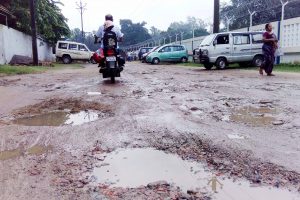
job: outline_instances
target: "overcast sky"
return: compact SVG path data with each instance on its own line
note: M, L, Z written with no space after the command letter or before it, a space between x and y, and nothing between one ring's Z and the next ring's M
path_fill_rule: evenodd
M212 22L213 16L213 4L214 0L105 0L82 0L83 4L87 6L83 16L84 26L84 31L89 32L98 29L99 25L104 23L104 17L108 12L114 16L114 21L118 23L120 19L131 19L135 22L147 21L147 27L155 26L161 30L166 30L171 23L177 21L185 21L188 16L192 16L203 19L206 22ZM81 26L80 12L77 9L76 1L78 4L81 0L60 0L64 5L62 11L65 17L68 18L68 24L71 29L76 28L80 28ZM221 0L221 2L227 2L231 0Z

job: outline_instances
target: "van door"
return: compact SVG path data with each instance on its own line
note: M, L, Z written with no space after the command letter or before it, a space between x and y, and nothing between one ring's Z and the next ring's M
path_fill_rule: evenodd
M262 50L263 42L263 33L253 33L252 36L252 57L253 59L255 55L261 55L263 54Z
M160 61L172 61L172 48L171 46L167 46L163 48L157 53L159 53L159 57Z
M250 34L246 33L243 33L239 34L233 34L233 42L232 57L232 61L235 62L241 62L252 61L251 50L252 52L252 46L250 42Z
M216 62L217 58L221 57L225 57L230 63L231 50L229 34L220 34L218 35L217 35L213 43L214 44L213 51L210 52L210 58L211 62Z
M78 50L78 45L76 44L71 44L70 42L69 47L69 53L72 59L80 59L80 54Z
M89 51L85 45L78 45L78 47L80 55L80 59L83 60L90 60L90 56L91 58L90 53Z

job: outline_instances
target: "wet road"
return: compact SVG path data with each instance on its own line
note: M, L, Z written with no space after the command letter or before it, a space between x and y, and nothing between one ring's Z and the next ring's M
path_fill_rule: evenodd
M95 190L95 182L90 179L90 175L101 159L95 155L114 151L119 148L142 148L149 147L180 155L184 159L200 161L216 172L250 180L256 174L260 175L259 181L270 185L279 184L296 190L300 175L300 74L279 73L274 77L259 76L257 71L232 69L221 71L206 71L201 68L191 68L174 65L162 65L156 66L137 63L128 63L122 76L114 85L100 78L95 65L87 65L81 69L68 69L40 74L8 77L0 77L0 145L0 199L73 199L102 199L94 193L103 195L103 191ZM39 121L38 125L30 126L14 124L16 118L28 119L32 116L59 111L67 113L62 117L45 118L46 122L53 121L56 123L44 123ZM76 119L87 123L66 123L65 115L74 113L74 109L79 112L93 111L98 117L92 116L92 120L86 120L89 116Z

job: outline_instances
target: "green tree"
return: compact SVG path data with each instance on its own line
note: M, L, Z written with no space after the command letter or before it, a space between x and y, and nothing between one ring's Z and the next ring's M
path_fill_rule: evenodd
M120 44L123 46L126 46L139 43L151 38L147 28L145 28L146 22L138 23L133 23L131 20L127 19L122 19L124 20L120 20L121 29L124 34L124 42Z
M67 20L62 14L58 4L63 4L59 1L47 0L36 0L37 14L36 18L37 30L38 34L48 41L54 43L58 40L70 34L70 30L67 24ZM10 9L17 18L17 29L18 29L26 33L30 34L31 30L30 22L30 18L29 1L27 0L10 0Z

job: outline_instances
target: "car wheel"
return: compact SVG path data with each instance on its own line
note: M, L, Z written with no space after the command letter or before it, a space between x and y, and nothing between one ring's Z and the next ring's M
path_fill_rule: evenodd
M211 69L213 66L213 64L209 63L205 63L204 65L205 69L210 70L211 70Z
M96 61L92 58L91 57L90 61L92 64L96 64Z
M153 64L155 64L156 65L160 63L160 60L157 58L153 58L152 63Z
M227 60L224 58L218 58L216 62L216 65L218 69L225 69L227 66Z
M259 55L257 56L255 56L252 62L252 65L256 67L261 67L263 64L264 60L263 56Z
M185 63L189 60L185 57L182 57L181 60L182 63Z
M72 61L71 57L68 55L64 55L62 58L63 63L66 64L70 64Z

